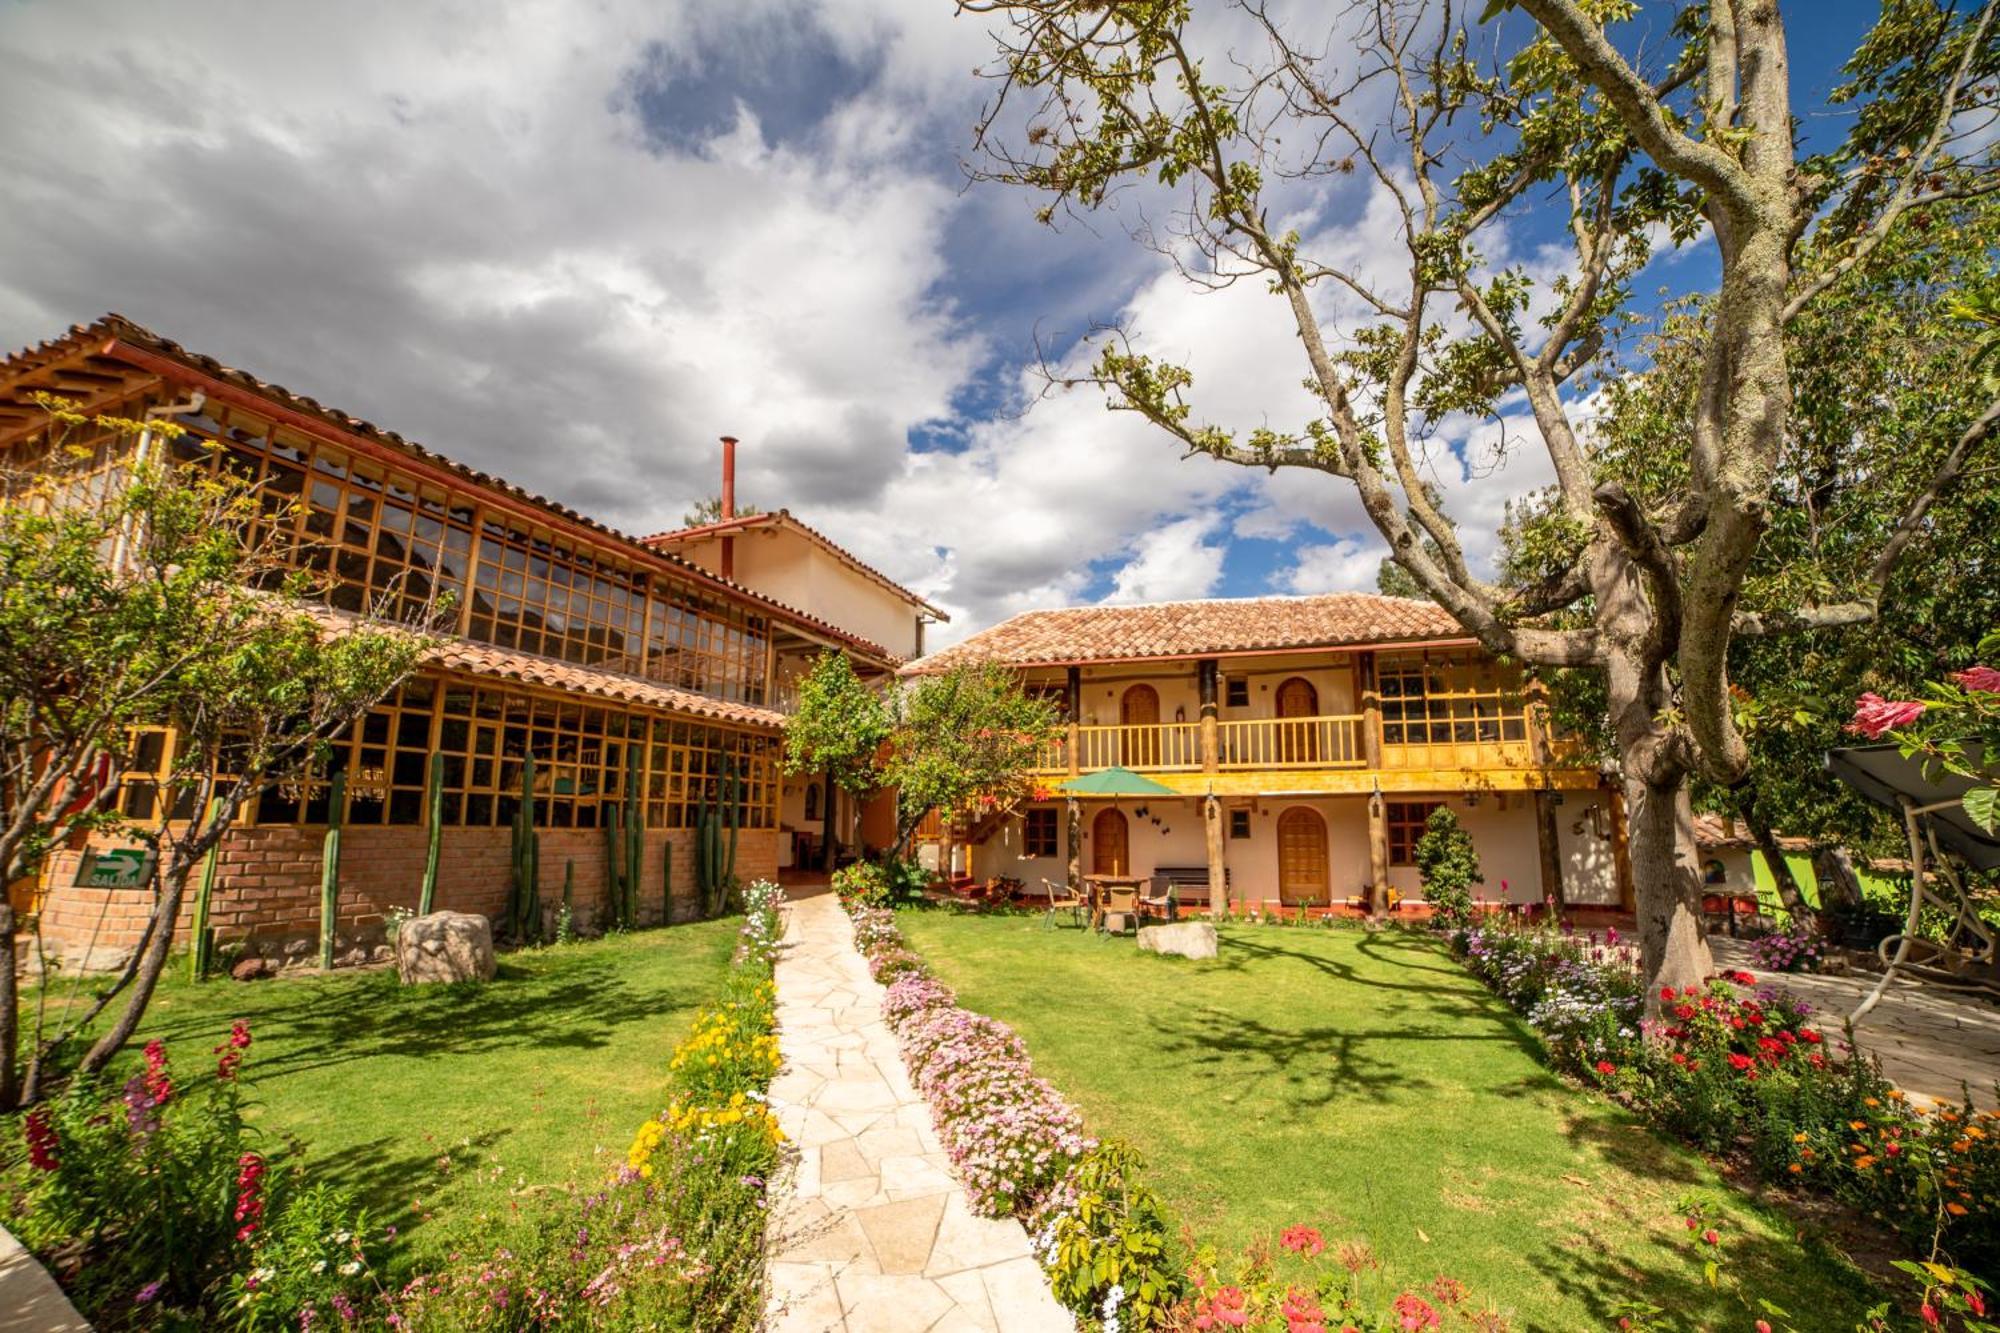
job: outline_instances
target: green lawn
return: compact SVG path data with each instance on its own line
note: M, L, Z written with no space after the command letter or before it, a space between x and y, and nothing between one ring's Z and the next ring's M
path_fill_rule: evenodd
M1042 930L1038 919L905 910L898 924L970 1009L1006 1020L1026 1038L1038 1071L1080 1104L1094 1133L1128 1140L1144 1150L1154 1185L1201 1237L1231 1246L1295 1223L1317 1224L1331 1239L1367 1239L1401 1282L1450 1273L1527 1329L1606 1327L1612 1305L1638 1295L1676 1313L1689 1327L1748 1328L1756 1313L1705 1286L1678 1203L1692 1192L1723 1210L1732 1269L1807 1327L1853 1327L1869 1289L1844 1261L1734 1190L1700 1156L1655 1136L1623 1111L1558 1079L1542 1062L1533 1032L1454 963L1439 943L1412 933L1224 927L1221 960L1204 964L1140 953L1129 940L1100 939L1075 929Z
M592 1180L620 1162L638 1124L659 1110L671 1050L688 1029L695 1008L715 995L727 970L740 921L727 919L501 956L496 981L482 986L402 988L391 971L240 983L224 979L196 987L178 979L163 987L116 1075L122 1079L146 1039L163 1038L177 1067L207 1070L234 1017L247 1019L255 1036L246 1070L254 1123L278 1145L293 1135L305 1145L312 1176L354 1189L379 1223L396 1225L409 1245L396 1247L398 1272L460 1247L483 1252L533 1195L573 1177Z

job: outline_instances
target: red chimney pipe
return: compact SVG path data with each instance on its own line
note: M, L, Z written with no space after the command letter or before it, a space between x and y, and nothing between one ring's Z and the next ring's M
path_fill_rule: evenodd
M735 518L735 459L737 438L725 435L721 437L723 453L720 507L720 520L727 521ZM725 534L721 540L719 572L724 579L734 579L734 538Z

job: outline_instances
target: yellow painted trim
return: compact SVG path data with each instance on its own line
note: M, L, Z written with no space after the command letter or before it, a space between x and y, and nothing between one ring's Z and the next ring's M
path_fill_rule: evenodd
M1218 796L1296 795L1365 795L1379 790L1386 795L1467 791L1590 790L1602 785L1596 769L1379 769L1351 768L1332 770L1270 770L1222 772L1214 774L1195 772L1149 772L1145 775L1181 796L1201 796L1213 791ZM1138 797L1097 797L1079 793L1079 799L1144 800Z

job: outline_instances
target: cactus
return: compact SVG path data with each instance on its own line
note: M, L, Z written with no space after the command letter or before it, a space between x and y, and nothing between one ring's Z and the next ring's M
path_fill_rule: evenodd
M203 860L202 873L194 905L191 934L190 969L191 980L198 982L204 979L214 960L214 930L208 925L217 873L221 840L219 836L211 844ZM221 804L220 798L212 798L209 807L208 822L213 825Z
M663 842L663 888L661 925L668 925L672 923L673 861L673 846L671 841Z
M531 933L539 936L539 835L534 825L535 800L533 794L535 763L532 754L523 758L520 805L514 820L512 852L513 889L508 912L510 929L517 939L528 939Z
M732 760L725 760L724 770L728 784L728 803L726 808L730 831L726 866L722 877L725 897L734 890L736 883L736 864L739 833L743 815L743 782L741 773Z
M604 837L604 868L605 900L609 924L612 929L622 928L625 924L622 917L622 886L623 876L620 862L623 845L621 830L621 810L616 804L602 807L602 830Z
M343 770L332 777L329 796L328 828L323 843L319 953L321 971L330 971L333 966L337 918L339 865L345 802L346 775Z
M732 761L724 759L717 780L717 804L710 806L705 783L696 823L696 861L697 883L703 915L709 917L720 915L725 908L735 877L737 830L740 825L740 782ZM725 822L730 834L726 846L723 837Z
M420 894L419 915L429 915L434 909L437 882L441 857L441 848L444 760L442 753L433 751L430 757L427 798L428 843L426 860Z
M640 802L639 772L636 762L627 766L624 826L626 836L625 875L622 887L624 919L628 928L637 928L641 872L643 868L645 830L643 808Z

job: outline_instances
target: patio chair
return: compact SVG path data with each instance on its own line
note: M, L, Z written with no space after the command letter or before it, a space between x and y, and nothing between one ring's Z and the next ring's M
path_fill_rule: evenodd
M1044 876L1041 881L1048 899L1048 906L1043 918L1043 928L1054 929L1056 916L1059 911L1068 911L1072 917L1073 924L1080 928L1083 924L1083 914L1087 907L1085 899L1073 888L1066 884L1058 885Z
M1141 916L1159 916L1170 922L1177 919L1176 885L1168 875L1156 873L1152 876L1148 885L1140 891L1138 905Z

